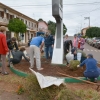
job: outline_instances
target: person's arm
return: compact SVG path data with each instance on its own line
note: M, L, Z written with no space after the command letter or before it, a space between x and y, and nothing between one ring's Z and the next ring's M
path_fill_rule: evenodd
M43 40L40 46L40 50L42 53L42 49L44 45L44 41Z
M18 49L19 51L17 43L15 41L14 45L17 51Z
M86 61L85 59L79 66L81 67L85 65Z
M25 60L29 62L29 59L25 56L24 52L23 55L21 56L23 56Z

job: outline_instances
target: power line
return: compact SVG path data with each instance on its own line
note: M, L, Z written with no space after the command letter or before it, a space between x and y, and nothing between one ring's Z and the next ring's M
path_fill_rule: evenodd
M96 5L100 4L100 2L94 2L90 3L81 3L69 4L62 4L65 5ZM53 4L51 4L39 5L35 4L37 5L25 5L13 6L10 7L16 7L29 6L49 6Z

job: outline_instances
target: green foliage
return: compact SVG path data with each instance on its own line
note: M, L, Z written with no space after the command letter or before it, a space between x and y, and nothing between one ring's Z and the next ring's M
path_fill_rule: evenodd
M56 27L56 23L52 21L48 21L48 30L50 30L52 35L55 35ZM67 29L64 23L63 26L63 33L64 35L67 31Z
M77 70L77 65L81 64L80 63L80 61L76 60L72 60L71 62L70 60L69 66L71 70Z
M15 19L11 19L9 22L8 27L9 30L16 33L17 35L20 31L20 33L25 33L26 31L26 24L25 26L24 22L17 18L13 18Z
M41 18L37 21L43 21L43 19Z
M96 37L100 37L100 28L98 27L89 27L91 28L87 29L86 34L86 36L91 38Z

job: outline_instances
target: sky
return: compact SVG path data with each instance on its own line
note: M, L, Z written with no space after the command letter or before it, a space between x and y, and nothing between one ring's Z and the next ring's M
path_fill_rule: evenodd
M82 31L80 30L89 26L89 25L93 27L100 27L100 0L63 0L63 22L66 26L67 28L67 32L66 34L70 35L68 36L73 36L73 35L78 33ZM54 17L52 15L52 0L0 0L0 2L20 12L36 20L39 20L37 19L41 18L45 21L48 22L50 20L56 22ZM85 18L88 17L88 19Z

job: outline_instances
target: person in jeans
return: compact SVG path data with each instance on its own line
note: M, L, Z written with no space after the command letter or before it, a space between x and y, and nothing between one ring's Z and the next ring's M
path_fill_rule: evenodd
M25 60L29 62L29 59L25 56L24 51L25 51L25 47L20 47L20 50L18 51L12 51L12 57L14 57L9 59L12 64L17 64L21 62L23 56ZM10 65L9 66L10 68Z
M87 59L85 60L79 65L76 67L83 67L81 66L86 65L86 70L84 72L84 76L88 79L89 78L90 79L94 79L94 82L97 82L97 78L99 77L100 73L100 68L98 68L97 63L98 62L94 59L92 54L88 54Z
M79 60L81 63L87 58L86 53L79 49L76 50L74 47L72 50L71 48L71 52L74 56L74 60ZM78 54L82 54L79 56L78 58Z
M33 68L34 66L34 55L36 59L36 64L37 70L41 70L44 68L41 68L41 55L42 49L44 45L44 38L40 35L41 36L33 37L30 43L30 49L29 47L30 51L29 53L30 59L30 68Z
M2 26L0 28L0 58L2 61L2 65L1 69L2 67L1 73L4 75L8 75L9 74L6 70L6 55L9 50L7 46L6 37L4 33L6 31L6 27Z
M48 58L52 59L53 49L54 44L54 40L53 36L50 35L50 31L49 31L47 32L46 33L44 39L45 40L44 45L45 43L45 55L46 59L50 59Z

